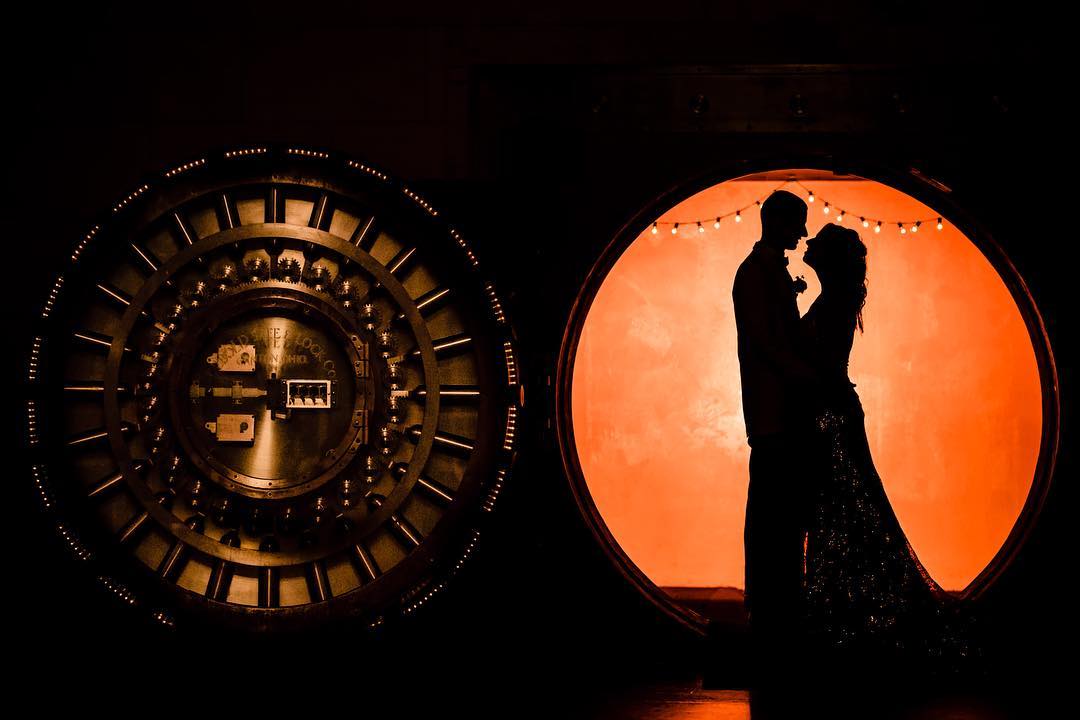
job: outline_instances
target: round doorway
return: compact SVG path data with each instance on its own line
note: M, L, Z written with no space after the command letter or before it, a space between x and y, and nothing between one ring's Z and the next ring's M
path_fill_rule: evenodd
M1034 520L1048 484L1057 434L1056 382L1050 350L1036 309L1020 278L993 239L951 209L941 190L910 195L892 184L823 170L783 169L701 185L643 210L598 260L576 304L563 345L558 386L558 414L563 455L577 500L597 537L630 580L669 614L699 630L707 619L742 622L743 534L749 452L743 419L731 291L735 271L760 235L759 204L777 188L796 193L808 203L810 237L828 222L855 228L869 247L869 296L865 311L865 334L857 334L849 371L864 405L871 449L891 503L916 553L939 585L964 597L975 598L1007 564ZM805 241L789 255L789 272L808 281L798 305L804 313L820 291L814 273L801 262Z

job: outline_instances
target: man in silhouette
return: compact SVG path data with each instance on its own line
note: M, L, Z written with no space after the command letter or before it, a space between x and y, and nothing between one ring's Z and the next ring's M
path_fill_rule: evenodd
M733 290L745 422L750 448L749 483L744 535L746 601L758 679L764 667L772 671L791 670L799 645L803 549L813 474L806 471L810 434L806 396L816 383L814 372L798 355L798 328L799 318L793 281L787 270L786 250L794 250L806 234L807 205L789 192L776 191L761 206L761 237L736 273Z

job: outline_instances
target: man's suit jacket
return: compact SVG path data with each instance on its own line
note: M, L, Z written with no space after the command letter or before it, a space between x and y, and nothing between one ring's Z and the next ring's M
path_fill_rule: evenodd
M759 240L736 272L733 290L734 311L737 329L744 418L750 445L758 437L780 433L791 429L794 419L799 384L810 381L813 375L806 363L797 355L799 326L799 316L792 279L786 268L787 260L782 251L768 246Z

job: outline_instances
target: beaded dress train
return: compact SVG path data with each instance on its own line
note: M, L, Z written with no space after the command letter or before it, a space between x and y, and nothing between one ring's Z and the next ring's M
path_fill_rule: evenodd
M820 661L827 659L868 668L915 669L942 675L958 669L973 655L970 621L964 618L956 599L930 577L909 543L895 515L870 455L862 406L846 371L854 334L854 320L819 298L800 322L806 353L825 381L825 389L816 408L812 428L817 452L813 499L810 503L804 562L803 620L809 645Z

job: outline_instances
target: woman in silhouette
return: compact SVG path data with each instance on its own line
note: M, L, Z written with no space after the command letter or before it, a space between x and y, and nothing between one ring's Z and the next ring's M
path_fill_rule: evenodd
M811 461L816 488L810 508L804 560L804 619L812 657L831 656L833 660L882 672L884 662L894 669L946 671L961 663L969 653L968 632L956 611L956 600L930 577L907 540L892 509L870 454L860 400L848 376L848 361L856 330L863 331L862 313L867 294L867 251L857 232L831 223L808 241L804 259L820 278L821 293L799 323L804 356L821 378L821 392L813 410L816 456Z

